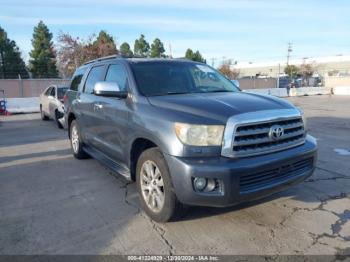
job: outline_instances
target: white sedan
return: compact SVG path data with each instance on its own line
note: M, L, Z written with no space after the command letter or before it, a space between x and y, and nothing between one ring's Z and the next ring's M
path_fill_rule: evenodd
M63 98L65 94L69 87L65 87L53 85L45 89L45 90L40 96L40 108L41 116L42 120L47 120L51 119L55 120L56 123L59 129L64 127L64 109Z

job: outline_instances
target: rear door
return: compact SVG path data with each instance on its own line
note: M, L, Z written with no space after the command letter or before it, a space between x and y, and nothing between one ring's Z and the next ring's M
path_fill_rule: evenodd
M100 147L100 141L99 136L100 132L98 124L102 116L100 111L96 109L98 100L96 102L97 97L93 93L94 85L98 82L103 80L105 73L105 65L96 65L91 68L86 78L83 90L78 97L79 101L78 105L80 114L79 116L80 120L79 126L84 136L84 140L90 144L96 147Z

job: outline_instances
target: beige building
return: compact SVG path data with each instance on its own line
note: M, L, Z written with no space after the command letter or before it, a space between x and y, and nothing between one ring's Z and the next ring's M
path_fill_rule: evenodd
M289 64L299 66L304 63L313 65L315 69L315 73L323 77L329 75L346 75L350 74L350 55L340 55L338 56L320 57L297 59L291 59ZM276 77L280 74L284 74L284 69L286 65L286 61L277 61L273 62L260 62L256 63L252 62L239 62L231 67L240 71L239 77L255 76L257 75L269 77Z

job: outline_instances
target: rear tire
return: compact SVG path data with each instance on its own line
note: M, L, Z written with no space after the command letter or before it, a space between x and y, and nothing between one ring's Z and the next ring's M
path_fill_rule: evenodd
M80 159L85 159L89 157L87 153L83 150L83 145L81 137L79 128L76 120L74 120L71 122L70 129L70 142L73 154L75 158Z
M59 119L59 113L56 109L55 114L55 120L56 124L59 129L62 129L63 127L61 123L59 121L60 117Z
M41 119L44 121L46 121L50 119L47 117L42 109L42 105L40 105L40 109Z
M158 148L151 148L144 151L140 156L137 163L136 174L136 179L137 187L140 199L140 203L143 209L152 220L159 222L166 222L173 219L181 217L186 209L184 207L178 200L174 191L169 171L163 155Z

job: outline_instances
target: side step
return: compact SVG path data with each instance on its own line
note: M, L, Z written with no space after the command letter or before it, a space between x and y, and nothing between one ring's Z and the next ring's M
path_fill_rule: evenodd
M109 168L113 171L121 175L127 179L127 180L131 180L131 175L129 169L126 168L122 166L112 159L100 151L90 146L84 145L83 150L88 154Z

